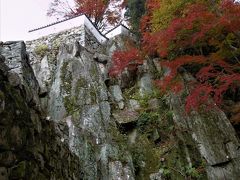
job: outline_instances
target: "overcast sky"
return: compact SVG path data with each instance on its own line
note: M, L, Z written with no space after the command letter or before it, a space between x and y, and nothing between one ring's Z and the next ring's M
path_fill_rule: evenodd
M24 40L31 39L30 34L29 36L28 30L36 28L50 23L56 20L52 19L51 19L45 15L49 6L49 4L51 0L0 0L0 41L19 40Z

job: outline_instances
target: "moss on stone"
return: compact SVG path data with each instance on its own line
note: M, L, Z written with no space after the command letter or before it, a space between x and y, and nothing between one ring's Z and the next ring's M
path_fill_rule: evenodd
M99 74L98 70L96 65L95 64L91 66L90 73L92 76L98 76Z
M79 94L79 90L82 88L86 88L88 83L87 80L81 77L77 80L76 84L75 89L76 94Z
M162 96L159 90L160 89L155 88L151 93L147 93L143 95L138 91L136 91L131 95L129 97L130 99L134 99L138 101L141 107L145 109L148 108L149 104L149 100L153 99L154 98L160 99Z
M206 178L206 174L202 165L202 160L195 143L189 133L185 133L180 130L175 130L173 119L173 113L168 104L168 96L162 96L158 90L152 94L148 94L144 96L130 90L131 93L127 94L125 90L125 92L129 97L139 101L142 108L136 127L138 132L136 141L132 144L122 141L121 144L129 151L133 158L133 161L136 172L136 179L149 179L150 174L159 172L160 169L163 173L163 176L168 179L185 179L189 178L194 179L202 179ZM159 107L153 110L149 110L149 106L148 101L153 98L156 98L161 101ZM159 139L151 138L154 131L159 134ZM192 165L190 166L187 158L191 158Z
M137 139L135 144L132 144L129 148L132 155L134 167L135 169L136 179L149 179L150 174L157 172L158 172L160 161L159 157L160 155L160 149L157 147L150 141L149 140L146 135L140 135Z
M68 115L72 114L78 110L79 112L80 108L80 107L77 103L77 101L75 97L67 96L66 97L65 96L63 100L64 104L64 105L68 114Z
M35 53L41 57L43 57L45 54L46 56L46 54L49 50L48 45L44 44L40 44L42 45L38 45L34 50Z
M61 69L61 73L60 77L62 82L61 84L61 88L65 91L66 94L70 94L71 93L72 85L72 72L68 70L69 62L70 61L65 61L62 66Z
M5 97L3 92L0 90L0 102L2 99L3 101Z
M137 128L138 128L140 132L147 133L149 129L150 130L152 131L154 128L158 128L160 118L160 114L157 112L148 112L144 111L146 112L141 113L137 121Z
M12 178L17 178L15 177L20 178L24 178L26 173L26 163L27 162L24 161L20 162L17 166L13 168L11 174L12 174Z
M61 68L61 73L60 77L62 82L61 85L61 90L64 94L64 98L63 99L64 105L68 114L71 114L79 108L79 107L77 104L77 95L74 96L71 92L72 90L72 82L73 80L72 73L69 69L69 60L68 60L64 62ZM78 86L82 85L82 81L80 80L79 80L75 90L77 90L81 87Z
M177 137L174 138L176 142L172 142L168 144L168 146L167 151L163 152L160 157L165 160L161 162L160 168L163 170L167 170L169 172L166 176L167 178L172 179L178 179L182 180L189 179L206 179L206 174L204 170L203 164L203 160L201 159L196 146L189 134L185 133L184 136L181 132L182 138L185 140L182 140ZM189 161L190 159L191 163L190 165Z
M91 99L91 103L93 104L97 102L97 93L95 89L93 88L89 90L91 91L89 92Z

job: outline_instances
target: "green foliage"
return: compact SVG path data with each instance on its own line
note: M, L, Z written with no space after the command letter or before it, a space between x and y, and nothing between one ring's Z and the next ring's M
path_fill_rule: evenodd
M81 88L86 88L87 84L88 84L86 80L84 78L80 77L77 81L75 85L75 91L76 95L79 95Z
M129 98L134 99L138 101L141 107L146 109L147 108L149 104L149 100L156 98L158 99L161 98L161 91L160 93L159 89L155 88L151 93L146 93L142 95L139 91L134 93L135 94L130 95Z
M63 101L64 103L64 105L68 114L71 115L75 113L73 112L80 111L80 107L77 103L77 101L75 97L72 97L68 95L69 96L64 97Z
M160 114L157 112L143 112L139 117L137 122L137 126L140 131L143 132L147 133L148 130L152 131L152 129L148 127L151 126L153 128L158 126L159 122Z
M166 116L168 120L174 119L173 118L173 112L171 111L167 111Z
M159 161L160 149L157 147L155 147L154 143L149 140L146 135L143 134L137 138L136 143L131 145L129 148L132 155L134 167L135 169L136 179L148 179L150 174L153 173L157 172L159 167Z
M77 106L76 103L76 98L71 96L72 82L72 74L70 70L69 72L69 62L64 62L61 68L61 75L60 77L62 82L61 85L61 92L64 93L64 100L63 98L64 105L68 113L68 114L72 114L75 110Z
M38 45L34 50L34 51L38 56L43 57L44 57L44 54L45 56L48 51L49 53L49 49L47 45L45 44L40 44L42 45Z
M127 16L128 17L131 24L131 27L134 32L139 33L140 24L140 20L142 16L145 12L145 1L147 0L128 0L127 3L127 10L125 14L125 16Z
M192 0L160 0L159 3L159 7L154 10L153 13L151 21L152 27L151 27L153 31L159 31L159 29L163 29L167 27L172 19L177 16L181 16L181 10L184 9L182 8L188 4L189 3L194 1Z
M186 175L191 177L194 178L200 178L201 175L199 173L196 168L189 165L185 167L185 171Z
M173 112L168 104L168 96L162 96L158 90L150 94L147 94L143 96L137 92L137 88L134 87L124 92L128 99L132 98L140 102L142 108L134 130L130 135L119 133L116 128L115 131L111 133L111 137L113 137L113 141L120 147L120 157L117 157L124 163L129 162L126 154L131 154L137 180L144 179L149 179L149 175L161 171L165 179L177 179L181 180L188 179L206 179L204 168L201 160L199 160L199 155L195 145L190 134L186 133L186 130L179 130L174 127L173 118ZM159 107L153 109L149 108L148 101L154 98L159 100ZM190 158L193 165L191 167L186 157ZM136 136L134 140L130 139L135 132Z
M165 177L169 177L171 173L171 171L166 167L162 167L164 168L161 168L163 176Z

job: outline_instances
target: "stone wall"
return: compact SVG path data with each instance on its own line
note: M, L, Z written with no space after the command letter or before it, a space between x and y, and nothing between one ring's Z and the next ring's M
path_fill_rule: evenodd
M49 49L53 49L57 47L59 47L60 43L64 43L63 42L67 44L73 42L78 41L80 45L81 45L87 48L91 48L91 49L95 50L101 47L101 44L86 26L82 25L81 26L72 28L67 30L45 36L35 40L29 41L26 42L26 45L28 52L32 53L35 52L36 48L39 46L43 45L47 45Z
M7 42L0 49L0 180L6 180L10 179L23 180L27 179L32 180L43 180L48 179L52 180L57 179L62 180L69 179L81 179L81 167L77 156L72 153L68 147L68 128L66 124L62 123L57 124L49 120L40 106L38 96L38 84L30 67L28 57L26 53L25 47L23 42Z
M82 45L84 46L85 41L84 43L85 30L83 25L81 25L81 26L69 29L69 30L62 31L58 33L51 34L47 36L42 37L35 40L29 41L26 42L26 45L28 52L34 52L35 48L40 45L44 44L48 45L48 46L50 49L57 45L58 46L59 46L61 42L69 43L70 42L77 41Z
M104 44L102 44L99 42L98 41L96 38L90 31L86 26L85 29L85 47L91 51L92 52L100 52L104 51L105 47L104 48Z
M124 180L145 179L157 180L164 179L239 179L239 140L233 128L223 112L217 109L209 113L205 111L201 113L185 114L184 109L184 97L187 91L180 95L163 94L154 86L153 81L165 75L159 64L159 59L146 59L137 69L131 71L126 69L118 78L108 77L108 69L111 65L111 55L115 50L124 49L125 42L128 37L118 36L111 39L105 44L98 43L96 39L88 30L83 27L81 34L78 29L53 35L26 43L30 54L26 53L25 44L21 42L5 42L0 50L5 59L1 55L0 67L0 179L86 179L90 180L101 179L105 180L114 179ZM78 38L83 34L87 45L82 47ZM189 76L182 76L185 83ZM36 49L36 47L45 43L46 45Z
M90 31L87 27L82 25L78 27L74 28L54 34L50 34L49 36L42 37L38 39L31 41L26 41L26 48L28 52L31 65L33 69L40 86L40 90L43 94L48 91L57 66L57 57L59 50L59 48L62 43L69 44L77 42L83 47L92 53L97 52L103 52L105 48L104 45L100 44L95 37Z

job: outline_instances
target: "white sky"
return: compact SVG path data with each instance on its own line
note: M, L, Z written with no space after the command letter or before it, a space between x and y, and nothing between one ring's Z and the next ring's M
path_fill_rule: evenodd
M31 39L30 34L27 32L31 29L37 28L43 25L46 25L50 23L55 21L55 19L50 19L50 18L46 16L47 10L51 1L52 0L0 0L0 41L19 40L26 40Z

